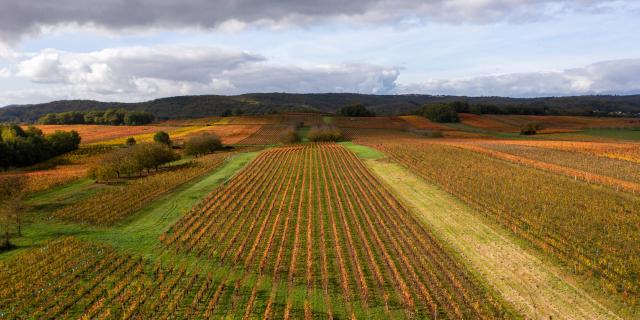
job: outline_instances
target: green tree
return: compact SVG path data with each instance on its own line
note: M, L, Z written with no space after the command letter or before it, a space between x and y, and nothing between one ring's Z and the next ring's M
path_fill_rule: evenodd
M81 138L77 131L73 130L69 132L61 131L57 131L45 137L49 143L51 147L53 152L57 155L72 151L78 148L81 141Z
M430 104L423 107L420 113L423 116L431 120L431 121L444 123L459 122L459 118L458 114L455 109L451 104Z
M159 131L155 133L153 138L156 143L159 143L164 144L168 146L170 146L172 142L171 141L169 134L163 131Z
M375 116L375 113L367 109L363 104L358 103L354 103L352 104L341 108L340 113L341 115L349 117L371 117Z
M127 138L125 143L127 146L131 146L136 145L137 142L135 138L134 137L130 137L128 138Z

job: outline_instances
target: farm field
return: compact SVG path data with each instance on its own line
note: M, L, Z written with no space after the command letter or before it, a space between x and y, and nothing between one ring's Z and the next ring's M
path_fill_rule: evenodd
M632 118L611 118L605 117L601 118L593 117L563 116L547 116L525 115L481 115L462 113L460 116L462 124L480 129L501 132L517 132L528 123L537 123L541 125L543 129L540 133L570 133L579 131L584 129L631 128L635 128L640 127L640 120Z
M77 150L54 158L39 164L24 168L13 170L6 172L0 172L0 177L5 176L21 176L25 177L27 181L26 192L33 193L42 191L74 181L85 176L90 166L96 163L101 159L102 155L108 152L112 148L103 146L84 146Z
M613 313L574 284L571 277L567 277L557 268L520 247L516 238L509 235L509 231L485 219L482 214L446 192L422 179L397 163L369 160L367 164L383 181L401 199L447 243L467 259L470 264L481 274L483 278L498 290L506 300L512 303L520 313L531 319L552 317L563 318L569 314L576 318L617 318Z
M438 124L419 116L347 117L318 113L294 113L259 116L251 115L174 120L143 126L101 126L79 149L32 166L0 172L0 177L15 175L28 176L22 217L20 230L11 229L13 247L0 252L0 318L97 319L636 319L640 311L640 145L633 137L634 119L614 118L464 115L461 124ZM91 167L103 164L115 150L126 151L125 138L132 136L142 145L152 143L155 129L167 131L181 160L117 176L98 182L86 176ZM203 133L216 134L226 147L209 155L186 153L185 140ZM308 142L309 130L318 124L339 128L345 142ZM519 136L520 126L534 120L545 124L546 129L536 136ZM283 132L295 127L303 142L287 144L280 141ZM49 130L83 127L51 125ZM4 220L0 220L0 241L4 232Z
M106 224L112 224L124 219L143 208L155 199L183 184L207 173L222 165L233 152L225 152L205 156L177 166L166 168L162 171L137 179L122 186L111 188L98 193L82 202L67 206L52 213L55 218L77 222L101 225Z
M574 272L595 278L604 292L618 295L634 306L638 301L638 284L635 276L640 268L637 251L639 220L640 200L637 196L605 187L598 187L582 181L529 167L515 164L473 151L443 144L417 143L409 145L388 143L375 146L406 167L491 216L516 234L530 242L541 251L560 260Z
M420 316L442 315L448 317L492 318L500 315L501 307L466 274L395 199L381 188L379 183L353 154L340 146L331 144L281 148L265 151L229 185L215 192L176 224L161 239L167 246L194 253L198 256L251 270L273 283L281 281L290 293L288 298L279 296L275 289L270 293L266 308L261 314L279 319L291 313L302 317L320 291L325 308L324 312L341 318L353 315ZM295 301L291 296L302 288L307 288L300 293L305 298ZM417 252L430 252L428 257L420 258ZM335 301L337 295L345 300ZM388 215L391 210L396 213L392 216ZM252 188L246 187L250 180Z
M161 124L156 125L136 126L120 126L98 125L86 125L36 125L36 127L42 130L44 134L52 133L58 130L67 131L74 130L78 132L82 138L81 143L88 144L111 140L118 139L124 139L131 136L150 135L158 131L165 131L170 132L176 128L172 126L165 126Z

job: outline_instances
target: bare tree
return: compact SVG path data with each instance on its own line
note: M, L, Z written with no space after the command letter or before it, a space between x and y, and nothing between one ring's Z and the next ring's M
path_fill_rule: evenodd
M26 177L15 175L7 175L5 176L0 176L0 223L3 230L3 241L0 248L6 248L11 246L12 229L15 230L15 236L22 236L22 225L24 221L24 215L25 209L23 200L24 200L26 184Z

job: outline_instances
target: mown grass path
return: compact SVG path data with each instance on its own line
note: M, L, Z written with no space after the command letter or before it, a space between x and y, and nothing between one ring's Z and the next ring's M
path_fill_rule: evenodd
M509 302L513 304L517 310L528 318L541 319L621 319L617 315L593 298L570 278L564 275L552 264L542 260L519 245L517 239L498 226L486 220L481 214L446 192L420 178L398 164L386 161L366 160L367 165L389 188L402 201L441 239L455 251Z

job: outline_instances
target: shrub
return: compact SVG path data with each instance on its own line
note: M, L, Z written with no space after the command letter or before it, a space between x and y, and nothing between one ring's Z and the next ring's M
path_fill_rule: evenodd
M163 131L159 131L155 133L153 138L154 142L163 144L169 146L170 146L172 142L171 142L169 134Z
M341 141L343 137L341 131L337 127L331 126L317 126L312 128L311 128L308 134L308 138L310 141L317 142Z
M537 123L527 123L521 130L520 134L523 135L533 135L537 134L537 130L541 130L542 128L541 124Z
M294 127L289 127L282 133L281 134L279 139L282 143L287 144L297 143L301 141L301 138L299 134L297 129Z
M202 135L189 138L185 143L184 147L185 149L185 153L188 155L198 156L208 154L218 150L222 149L222 144L220 138L215 135L206 133Z
M363 105L358 103L355 103L348 106L341 108L340 113L341 115L349 117L371 117L375 116L375 113L369 110Z
M136 145L137 141L132 137L128 137L130 138L127 138L125 143L127 146L131 146Z

